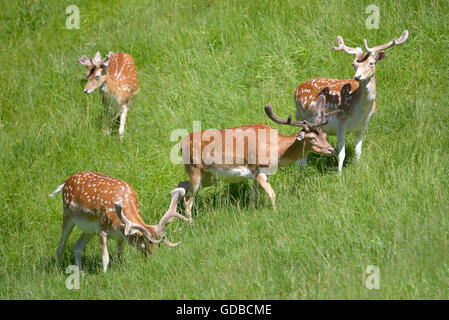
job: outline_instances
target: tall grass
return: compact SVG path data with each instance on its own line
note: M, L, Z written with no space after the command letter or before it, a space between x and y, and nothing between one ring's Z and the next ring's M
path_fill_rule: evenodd
M0 166L0 297L4 299L133 299L235 299L420 298L447 299L449 283L448 216L448 133L448 24L445 1L401 1L380 3L380 29L368 30L365 26L367 0L356 4L351 1L135 1L56 2L8 1L0 2L0 66ZM310 156L308 169L299 175L294 166L283 168L270 180L277 195L278 212L274 212L264 195L253 212L247 209L251 184L219 185L199 191L193 226L174 223L168 230L170 238L183 243L174 249L162 246L147 260L128 245L121 265L113 261L106 275L102 273L99 241L90 242L82 259L86 270L79 290L67 290L65 267L73 263L73 245L81 231L75 229L66 246L62 267L57 267L54 260L62 222L62 202L46 196L71 174L92 169L130 182L139 195L144 220L154 224L168 208L170 190L187 177L182 166L167 161L174 142L170 141L170 131L181 127L192 131L192 121L201 120L202 128L225 128L259 122L270 124L262 109L270 101L281 116L294 111L293 90L302 82L314 77L352 78L351 56L331 50L340 34L350 46L361 46L364 37L370 44L385 43L407 28L411 35L405 44L388 50L386 59L376 67L378 114L370 121L360 163L353 163L353 137L348 136L349 152L342 175L335 175L336 160ZM129 113L124 141L103 133L100 123L102 108L98 94L84 95L85 70L75 62L83 54L91 56L96 52L123 51L133 55L140 75L141 89ZM66 30L66 6L76 4L81 13L80 30ZM380 267L380 290L367 290L365 270L370 264ZM283 133L292 133L292 128L276 126ZM336 147L335 136L328 139Z

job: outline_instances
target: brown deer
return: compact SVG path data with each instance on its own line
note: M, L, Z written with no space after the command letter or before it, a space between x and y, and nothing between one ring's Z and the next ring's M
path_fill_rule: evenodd
M297 87L294 94L296 105L296 120L311 120L314 116L314 110L318 97L323 90L327 88L326 101L326 110L331 111L338 108L344 111L333 116L327 125L323 126L323 131L333 135L337 135L338 145L338 171L341 173L345 156L345 137L347 132L355 132L355 157L358 162L362 152L362 142L365 129L370 119L377 112L376 97L376 83L375 79L376 63L383 60L385 56L384 50L403 43L408 39L408 33L406 29L400 38L386 44L369 48L365 39L364 42L365 52L360 48L352 48L345 45L342 37L338 36L337 40L339 45L333 50L342 51L355 56L353 64L355 74L353 80L344 80L320 78L316 78L303 83ZM308 160L304 158L298 162L299 168Z
M99 233L102 250L103 271L106 272L109 262L109 255L106 243L108 236L118 241L117 255L120 259L124 240L147 255L152 253L154 245L162 241L169 246L173 247L179 244L170 242L166 237L165 232L166 224L172 219L176 217L186 221L191 221L175 211L178 202L186 192L181 188L176 189L171 192L172 197L169 209L161 219L157 225L148 225L144 223L140 216L139 201L136 193L132 187L124 181L95 172L85 171L71 176L49 195L53 197L62 191L63 205L63 218L62 233L57 252L57 261L59 262L66 242L76 224L83 232L74 246L74 253L77 266L82 270L81 259L83 249L96 233Z
M273 174L278 166L285 166L312 152L327 155L333 154L334 150L326 139L326 134L322 132L321 128L332 114L324 114L325 96L321 95L317 103L316 109L317 115L313 124L306 121L291 122L291 113L287 120L280 119L274 115L271 105L265 105L265 111L269 118L277 123L303 128L299 131L289 136L280 135L276 130L265 124L254 124L241 126L230 129L216 130L203 130L199 132L194 132L184 138L181 143L183 162L190 179L179 183L178 186L187 189L184 201L186 209L186 214L190 219L193 203L193 199L200 186L206 187L214 184L220 180L227 182L236 182L245 179L253 179L254 181L250 204L251 209L257 196L259 185L267 193L275 210L275 194L267 179L267 175Z
M104 107L104 112L103 116L105 120L111 118L111 123L120 115L120 125L119 129L120 139L123 139L125 128L125 124L130 104L132 100L137 94L139 90L139 80L133 58L128 54L121 52L115 53L111 52L103 59L98 51L93 59L89 59L84 55L77 61L82 65L87 66L87 83L84 90L85 94L90 94L98 88L101 96Z

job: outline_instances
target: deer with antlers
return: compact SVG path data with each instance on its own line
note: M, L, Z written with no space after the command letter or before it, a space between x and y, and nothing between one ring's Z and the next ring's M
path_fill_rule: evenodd
M118 240L117 255L120 259L124 241L135 247L147 255L152 253L154 245L158 244L162 241L170 247L174 247L180 243L172 243L166 238L165 229L168 222L175 217L190 222L186 217L176 212L177 203L184 196L185 190L179 187L171 192L171 202L168 210L157 225L148 225L144 223L140 216L139 202L136 192L129 184L119 179L113 178L97 172L86 171L72 175L49 196L53 197L62 191L63 205L63 216L62 233L57 252L57 261L59 262L66 242L76 224L83 232L74 246L74 253L77 266L82 269L81 260L83 249L96 233L99 233L102 250L102 261L104 273L106 272L109 264L109 255L107 247L107 237Z
M87 83L84 90L85 94L90 94L98 88L101 96L104 107L104 111L103 116L104 120L112 122L120 115L120 124L119 128L120 140L124 138L125 124L130 104L132 100L137 94L139 90L139 81L134 61L131 55L121 52L111 52L102 60L99 51L91 60L84 55L78 60L79 64L86 66L88 70L86 74L87 78Z
M273 112L271 105L265 105L265 111L269 118L279 124L301 127L300 131L288 136L281 135L276 130L265 124L255 124L236 127L231 129L215 130L203 130L199 132L194 132L184 138L181 143L181 148L184 165L190 180L181 182L177 185L187 190L184 200L187 215L190 219L193 203L193 199L200 186L206 187L214 184L219 180L230 183L248 179L254 180L250 204L251 209L257 196L259 186L267 193L276 211L275 194L266 176L272 174L278 166L285 166L312 152L324 155L334 154L334 150L326 139L326 134L321 130L321 126L325 125L332 114L340 111L324 114L325 96L321 95L317 102L315 110L317 114L313 123L305 121L292 122L291 116L286 120L277 117Z
M341 173L345 156L345 137L347 132L355 132L355 159L359 161L362 151L362 141L367 124L376 111L376 84L375 75L377 62L382 61L385 57L385 49L404 43L408 37L408 32L406 29L400 38L386 44L369 48L365 38L364 43L365 53L360 47L352 48L345 45L342 36L337 36L338 46L333 50L343 51L354 56L353 66L355 70L354 80L345 80L316 78L303 83L297 87L294 94L296 105L296 120L312 120L314 116L314 110L319 96L326 88L326 110L330 111L339 109L343 112L334 115L330 120L327 125L323 126L323 131L333 135L337 134L338 146L338 172ZM300 169L301 164L305 164L307 159L304 158L297 162Z

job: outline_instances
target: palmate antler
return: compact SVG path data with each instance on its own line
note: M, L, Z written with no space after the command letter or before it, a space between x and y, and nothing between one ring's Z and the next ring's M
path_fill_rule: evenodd
M176 217L181 219L185 221L191 222L191 220L176 212L177 205L180 199L184 196L185 192L184 188L176 188L171 193L172 197L169 209L161 219L158 225L152 226L155 230L156 234L159 239L156 240L147 228L133 222L127 218L123 211L123 205L119 202L114 202L115 209L118 216L125 224L125 230L124 232L126 236L130 233L131 229L135 229L143 232L148 240L155 244L159 244L162 240L166 244L171 247L177 246L179 243L172 243L166 238L165 229L166 226L169 221Z
M162 218L157 226L155 226L158 237L163 240L165 244L171 247L177 246L180 242L176 243L172 243L166 238L165 229L167 224L174 218L179 218L190 223L191 219L184 216L176 212L177 205L180 199L184 196L185 192L185 188L175 188L171 193L172 198L171 200L170 207Z
M163 240L158 240L154 239L148 229L143 226L140 225L135 223L128 219L124 213L122 203L118 202L115 202L114 205L116 212L117 216L123 221L125 225L125 229L124 234L127 236L130 232L131 229L135 229L140 231L143 232L148 240L153 243L157 244L161 242Z
M287 120L277 117L274 113L271 105L267 104L265 107L265 112L270 119L279 124L282 124L294 126L299 126L307 131L313 128L322 126L328 123L331 116L336 113L341 112L341 110L338 110L327 113L325 113L325 107L326 97L322 94L320 94L316 103L316 113L317 115L313 124L305 120L303 121L296 121L292 122L292 113L290 113Z

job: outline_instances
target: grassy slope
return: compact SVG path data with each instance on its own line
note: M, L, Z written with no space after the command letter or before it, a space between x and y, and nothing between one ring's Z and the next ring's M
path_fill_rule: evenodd
M365 29L366 8L372 1L353 6L352 1L335 1L317 6L315 1L135 1L55 2L0 2L0 57L0 143L2 151L0 159L0 298L150 298L448 298L448 209L448 125L447 99L448 24L444 2L410 1L380 4L380 30ZM354 140L349 136L348 161L341 177L325 168L336 166L336 159L309 158L309 168L298 177L295 166L283 168L270 180L277 194L278 212L273 212L265 196L254 213L247 210L251 183L205 189L199 193L195 221L191 227L177 223L170 227L170 238L183 243L175 249L161 247L151 259L143 260L137 251L127 246L122 265L112 263L107 275L102 274L100 249L97 239L87 246L83 261L87 271L79 290L66 290L64 269L55 267L55 253L60 233L62 209L61 200L47 197L68 175L85 170L94 170L129 181L139 194L145 221L156 222L168 207L170 190L186 175L182 167L167 161L171 149L170 132L177 128L191 129L193 120L201 120L204 128L223 128L253 122L267 122L262 106L270 101L282 116L294 110L293 91L298 84L315 76L352 78L351 56L331 50L340 34L350 46L360 46L365 36L370 44L383 43L399 36L406 27L411 33L406 44L389 50L377 73L378 113L370 122L360 164L351 163ZM124 142L104 134L99 126L102 109L98 95L85 96L82 90L85 80L84 69L75 62L83 53L92 56L97 50L103 53L122 50L134 55L142 86L129 115ZM366 266L378 265L381 273L381 290L367 290L363 284ZM81 30L65 29L65 6L77 3L81 13ZM72 247L80 232L76 229L67 243L63 266L73 263ZM278 126L284 134L292 129Z

